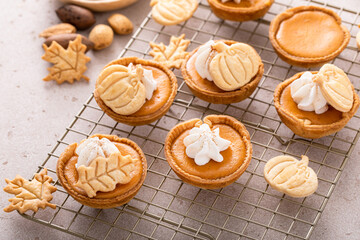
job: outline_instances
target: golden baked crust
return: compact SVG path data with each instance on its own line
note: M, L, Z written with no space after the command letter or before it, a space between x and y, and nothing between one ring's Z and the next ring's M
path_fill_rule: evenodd
M78 144L76 143L69 145L60 156L57 162L57 170L56 170L58 178L61 184L68 193L76 200L82 204L95 208L100 208L102 209L111 208L122 205L130 201L134 197L141 187L145 179L147 171L147 162L144 154L138 145L132 141L126 138L120 138L114 135L95 134L89 137L90 138L94 137L105 138L109 139L112 143L118 143L127 145L137 153L140 159L142 171L139 179L130 189L123 193L117 195L117 190L121 189L122 185L118 185L114 191L98 196L94 198L89 198L85 192L80 190L73 187L77 176L75 176L71 183L66 176L67 175L66 171L68 171L67 164L74 159L71 159L76 155L75 151ZM102 192L96 194L101 194Z
M342 118L338 121L328 124L307 124L304 120L297 117L292 113L283 108L280 101L282 93L286 87L290 85L293 81L301 77L304 72L300 72L288 79L278 85L274 92L274 104L280 118L283 123L288 127L296 134L302 137L314 139L329 135L334 133L340 131L355 114L360 104L358 95L356 93L352 84L352 87L354 98L353 106L349 112L342 113ZM311 72L314 74L319 73L316 71Z
M221 177L205 177L207 172L203 172L202 176L191 174L191 170L187 171L183 166L179 166L173 152L172 147L181 134L188 130L192 129L197 124L202 122L200 119L193 119L179 124L170 130L165 141L165 155L169 164L175 173L185 182L201 188L210 189L215 189L224 187L234 182L241 176L248 166L251 160L252 154L252 146L250 140L250 136L244 125L234 118L226 115L208 115L203 122L211 124L211 125L222 124L229 126L239 135L245 147L242 151L244 151L244 158L240 166L236 166L231 173ZM201 168L206 167L206 165L198 167ZM218 165L223 163L214 163Z
M346 47L350 40L350 33L348 29L341 24L341 18L332 10L317 6L301 6L289 9L288 9L275 17L270 24L269 33L269 38L276 52L282 60L292 65L298 66L306 68L320 66L330 61L340 54ZM291 53L282 46L280 45L289 44L296 44L291 41L287 41L280 43L277 35L279 30L286 31L280 28L283 22L299 14L303 14L304 13L308 13L307 17L312 16L310 14L316 14L329 17L327 23L328 25L337 24L339 29L341 29L343 36L337 36L337 38L342 39L338 47L331 52L327 52L322 56L300 56L297 54ZM306 28L306 31L313 31L304 35L308 36L312 34L320 36L323 33L328 33L327 29L319 27L319 23L309 24L311 29ZM314 47L314 51L316 50L317 46L313 40L309 37L307 42L305 38L300 41L308 46ZM292 24L297 27L296 31L301 31L302 24ZM308 54L311 55L312 50L308 50ZM289 45L289 48L294 49L296 48ZM318 18L314 15L313 19ZM320 44L325 43L322 40ZM331 17L333 18L330 22Z
M94 93L94 97L97 103L102 110L109 116L113 119L118 122L125 123L129 125L135 126L148 124L155 121L165 115L169 109L176 95L177 91L177 81L176 77L173 72L168 69L165 65L157 62L146 60L135 57L127 57L115 60L104 67L105 68L109 66L117 64L126 66L133 62L134 65L139 64L145 67L148 66L153 67L159 69L166 74L170 82L170 96L165 100L163 105L156 111L149 114L142 114L145 112L141 109L137 112L133 114L129 115L121 115L116 113L103 102L97 89L99 83L97 80L95 87ZM141 114L137 113L141 112Z
M198 51L199 47L194 50L187 56L183 65L181 69L182 75L187 85L195 96L203 100L211 103L220 104L228 104L232 103L239 102L247 98L254 92L260 81L262 77L264 70L264 66L262 62L257 73L250 82L243 86L239 89L234 91L224 91L219 89L218 91L214 91L202 88L198 85L196 81L193 80L187 68L188 62L193 55ZM222 41L228 45L237 43L236 41L228 40L217 40ZM206 80L208 85L215 85L214 83Z
M240 21L245 21L254 20L260 18L265 15L271 6L275 0L242 0L239 6L234 6L237 4L232 4L228 2L226 3L222 3L221 0L207 0L214 14L218 17L225 20Z

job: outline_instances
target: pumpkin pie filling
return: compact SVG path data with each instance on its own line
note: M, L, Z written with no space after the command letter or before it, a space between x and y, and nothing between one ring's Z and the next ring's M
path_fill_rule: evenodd
M282 108L286 111L291 113L295 116L300 119L306 119L310 121L312 125L324 125L333 123L341 120L342 118L342 112L339 111L330 106L329 105L329 109L325 112L321 114L316 114L315 112L311 111L303 111L298 108L296 103L291 96L291 90L290 86L287 86L283 91L281 95L280 102Z
M168 100L170 96L171 92L171 83L169 78L165 72L164 72L160 69L154 67L148 66L144 66L143 65L144 69L151 70L153 74L154 79L157 83L157 87L155 91L154 90L153 95L151 99L146 101L145 103L138 111L131 115L132 116L143 116L151 114L159 110Z
M214 124L211 129L219 128L221 137L232 142L228 149L225 150L220 153L223 157L224 161L220 162L211 161L206 164L202 166L198 166L193 159L186 155L186 147L184 144L184 138L189 135L190 129L185 131L179 135L177 139L173 143L171 147L172 155L177 165L182 169L188 173L192 175L200 177L206 179L215 179L227 176L237 170L243 163L246 158L246 147L244 142L240 134L234 129L230 126L223 124Z
M136 186L141 179L143 170L142 164L140 159L140 155L130 146L126 144L122 143L114 143L114 144L118 149L123 156L130 155L134 159L135 169L132 174L132 178L130 182L126 184L117 184L116 188L112 191L108 192L98 192L94 198L95 199L99 199L112 198L118 196L127 192L135 186ZM66 162L64 170L65 177L70 186L77 192L82 195L86 196L86 192L80 188L75 186L78 180L78 172L75 164L77 163L78 157L74 152L74 156L72 157Z
M334 17L324 12L318 11L302 11L281 22L278 30L276 34L276 39L281 47L290 54L296 56L310 58L326 56L340 48L344 40L344 32Z
M249 8L258 6L262 4L263 4L264 0L241 0L241 2L239 4L233 1L229 1L224 3L220 0L216 0L219 4L223 4L225 6L233 8Z

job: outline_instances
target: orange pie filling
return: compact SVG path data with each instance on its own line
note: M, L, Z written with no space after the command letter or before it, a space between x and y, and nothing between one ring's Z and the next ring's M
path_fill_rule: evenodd
M225 124L215 124L211 127L211 131L219 127L219 133L220 137L231 142L228 148L220 153L223 158L223 162L218 162L211 160L204 165L200 166L195 163L194 158L190 158L186 153L186 147L184 143L185 137L189 136L190 129L183 132L179 135L173 143L171 147L171 151L173 158L175 162L181 169L185 171L189 174L195 176L205 179L216 179L224 177L229 175L235 172L244 162L247 153L245 144L243 139L239 132L230 126Z
M241 0L240 3L235 3L237 2L230 0L232 1L222 2L222 0L215 0L220 4L222 4L227 7L232 8L250 8L258 6L264 4L264 0Z
M79 166L76 165L80 157L76 152L79 147L84 141L80 145L76 145L73 155L65 164L64 169L64 175L67 182L73 190L82 195L95 199L111 199L126 193L130 191L142 181L143 167L140 154L131 146L125 143L117 142L110 142L118 151L116 154L122 155L116 161L118 165L114 164L114 162L110 162L111 155L106 157L96 156L96 158L92 160L88 166L83 165ZM87 152L96 151L95 148L89 147L83 151L79 154L84 154L84 151ZM82 174L85 174L85 179L83 185L79 186L80 179ZM111 189L107 191L100 191L97 189L103 189L107 188ZM81 168L87 168L85 172L78 171ZM88 187L94 196L89 194ZM101 149L103 147L99 145ZM92 164L96 161L96 164Z
M157 87L153 93L153 94L151 99L146 101L142 107L136 112L131 115L132 116L145 116L153 113L159 110L168 100L171 94L171 82L167 74L161 70L161 69L149 66L144 66L145 69L151 70L155 81L157 82Z
M330 106L328 110L325 112L321 114L317 114L313 111L304 111L299 109L296 102L295 103L293 99L291 96L291 91L290 86L287 86L283 91L280 99L280 103L283 109L288 112L292 113L295 117L300 118L298 119L308 120L314 125L325 125L333 123L338 121L342 119L342 112L339 111Z
M295 56L309 58L313 58L326 56L334 52L340 48L344 41L344 34L343 30L335 18L327 13L319 11L302 11L281 22L278 30L276 34L276 39L281 47L290 54Z

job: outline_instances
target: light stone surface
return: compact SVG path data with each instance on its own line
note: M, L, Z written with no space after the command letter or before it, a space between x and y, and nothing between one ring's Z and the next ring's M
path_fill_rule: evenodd
M88 65L87 76L91 79L89 83L83 80L72 85L68 84L58 85L54 82L44 82L40 80L47 75L47 69L50 65L40 59L43 53L41 46L43 40L37 37L41 31L51 25L59 22L54 11L62 4L55 0L19 0L15 1L0 1L0 20L1 26L0 37L0 78L3 86L0 90L1 101L0 128L0 134L2 141L0 148L0 188L5 186L4 178L12 178L17 174L29 178L44 159L46 155L52 148L81 107L92 91L98 73L105 64L118 56L130 37L115 35L114 41L110 48L96 52L92 51L87 54L93 59ZM311 239L359 239L360 233L360 220L359 215L360 193L360 144L357 145L347 164L335 190L318 224L315 228ZM0 211L0 239L79 239L70 235L33 222L25 219L15 212L7 213ZM108 16L116 11L130 17L136 29L150 10L147 0L139 0L139 2L125 9L96 15L97 23L105 23ZM360 5L358 0L347 0L342 2L346 7L359 10ZM0 209L4 208L10 195L0 191Z

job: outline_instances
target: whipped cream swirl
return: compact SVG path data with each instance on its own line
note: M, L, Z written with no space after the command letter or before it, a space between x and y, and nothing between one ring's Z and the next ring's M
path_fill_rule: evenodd
M211 159L217 162L223 162L223 157L219 152L226 150L230 146L231 142L227 140L220 137L219 134L219 128L211 130L208 124L203 124L199 127L195 127L190 130L188 136L184 138L183 142L186 147L186 155L189 157L194 159L196 164L200 166L207 164Z
M313 74L310 72L305 72L300 78L292 82L290 86L291 90L291 95L293 99L298 105L298 109L305 111L315 111L316 114L322 114L328 110L328 105L326 100L323 95L319 86L313 80Z
M195 68L199 75L204 79L206 79L210 81L213 81L213 79L209 71L209 65L210 55L212 50L212 46L215 42L212 40L210 40L200 47L194 56L195 58L196 56L195 64Z
M101 140L97 137L93 137L95 138L89 138L84 141L79 145L78 146L75 151L78 156L78 160L76 166L77 167L82 166L80 165L89 166L91 162L95 159L100 156L103 157L108 157L113 153L119 152L118 148L109 140L106 138L102 138Z
M235 2L236 4L240 4L241 0L221 0L222 3L225 3L231 1Z
M152 98L153 94L153 93L157 88L157 83L154 79L152 71L147 69L143 68L143 75L141 80L145 87L145 96L147 100L150 100ZM129 71L134 73L136 72L136 68L135 67L131 62L128 66Z

